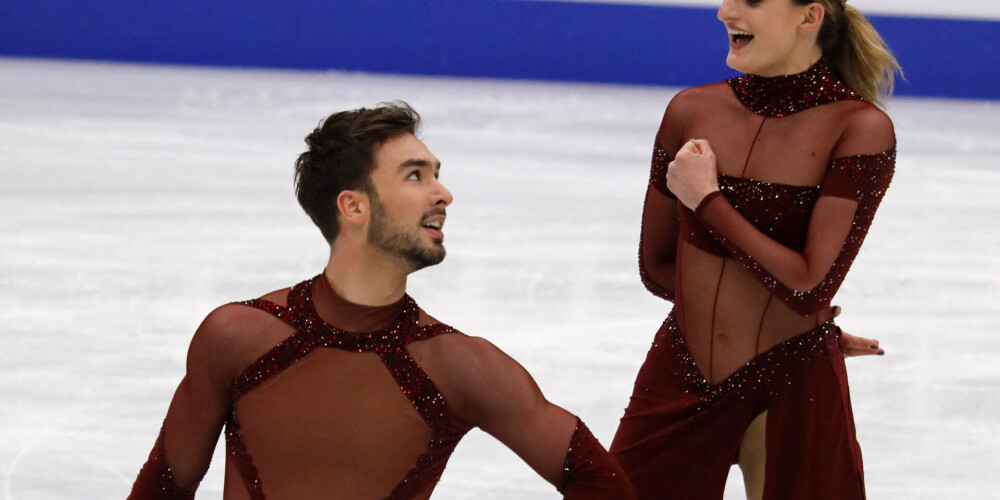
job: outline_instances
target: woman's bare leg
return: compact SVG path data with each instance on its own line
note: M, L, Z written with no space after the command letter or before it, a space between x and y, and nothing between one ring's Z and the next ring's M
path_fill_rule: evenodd
M767 410L759 415L748 425L740 445L738 457L738 464L742 472L748 500L760 500L762 497L765 479L766 447L766 428Z

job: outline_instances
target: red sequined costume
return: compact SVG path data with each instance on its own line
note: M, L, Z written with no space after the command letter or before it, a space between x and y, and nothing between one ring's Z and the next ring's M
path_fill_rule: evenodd
M766 411L765 499L864 499L863 468L855 431L838 329L830 319L830 302L858 252L894 171L895 137L891 121L879 108L855 95L822 60L802 74L770 78L749 75L680 92L668 106L656 139L642 222L639 263L642 280L651 292L674 303L637 377L633 394L610 450L631 479L640 498L719 499L749 422ZM684 207L667 189L665 175L670 160L685 142L693 138L706 139L716 154L720 191L705 198L694 212Z
M458 440L472 427L451 407L430 374L440 374L456 342L468 337L426 315L406 294L398 303L383 307L358 306L338 297L323 275L256 300L223 306L210 316L196 334L191 349L196 352L202 330L234 330L237 339L222 350L238 358L252 351L256 359L228 383L227 413L224 417L227 453L224 497L228 499L300 498L373 499L429 499ZM624 475L580 420L566 446L560 491L568 498L588 499L633 497ZM178 408L176 395L157 442L133 487L130 499L193 499L200 476L179 485L167 459L168 452L185 445L165 445L168 440L182 441L186 436L171 434L199 416L189 408ZM190 359L188 377L193 376ZM214 431L217 440L220 421Z

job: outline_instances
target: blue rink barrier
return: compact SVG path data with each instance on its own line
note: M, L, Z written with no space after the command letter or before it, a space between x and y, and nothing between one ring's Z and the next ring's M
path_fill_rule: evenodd
M714 9L691 7L505 0L4 0L0 2L0 54L9 56L84 59L195 65L347 70L386 73L682 86L712 82L734 75L723 63L728 42ZM890 44L906 73L906 81L899 81L897 94L1000 100L1000 22L872 15L871 20Z

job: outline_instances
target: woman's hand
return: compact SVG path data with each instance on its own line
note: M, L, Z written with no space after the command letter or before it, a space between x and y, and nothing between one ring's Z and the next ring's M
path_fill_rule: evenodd
M715 156L707 140L691 139L677 152L673 161L669 163L666 177L668 188L685 206L692 210L696 209L705 197L718 189L718 177Z
M878 340L868 339L851 335L841 330L840 345L845 358L857 356L874 355L882 356L886 353L879 345ZM832 317L838 317L842 310L839 306L832 306Z

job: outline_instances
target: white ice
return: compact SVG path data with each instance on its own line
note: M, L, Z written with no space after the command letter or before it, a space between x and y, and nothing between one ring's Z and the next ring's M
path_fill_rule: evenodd
M448 257L443 264L412 276L409 291L426 310L467 333L488 338L527 367L549 398L584 417L602 443L609 444L650 340L670 305L647 293L638 280L635 250L653 135L674 88L382 76L361 74L195 68L0 59L0 493L0 500L124 498L154 441L174 388L183 375L187 342L201 319L217 305L287 286L320 272L326 260L326 244L292 197L291 166L306 133L330 112L402 97L424 114L424 141L443 162L442 179L456 196L446 226ZM1000 257L1000 139L1000 103L900 98L888 108L898 130L898 170L867 241L835 302L846 309L839 323L850 332L880 339L888 356L848 360L855 414L871 499L998 498L1000 398ZM509 451L476 430L458 446L434 499L546 499L560 496ZM221 490L221 454L200 489L201 498L218 498ZM741 498L742 484L734 468L725 498Z

